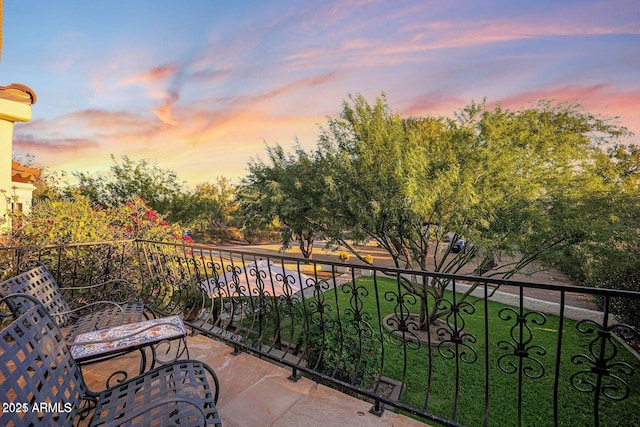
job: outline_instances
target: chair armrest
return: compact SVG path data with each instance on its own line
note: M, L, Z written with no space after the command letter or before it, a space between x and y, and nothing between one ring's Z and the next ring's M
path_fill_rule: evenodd
M197 423L193 423L193 420L190 420L190 425L205 426L207 425L206 414L199 404L193 400L185 397L176 396L172 398L165 398L155 403L129 413L124 417L115 419L116 425L119 426L127 423L146 413L150 412L154 409L163 406L174 403L184 403L193 406L197 411L198 418ZM104 424L105 427L112 425L110 424ZM217 425L221 425L218 421Z
M217 375L211 367L207 364L203 362L193 359L181 359L170 362L161 364L162 365L151 370L149 373L158 370L166 369L168 367L176 365L187 362L192 364L198 366L198 365L207 371L213 380L215 389L213 401L217 404L218 399L220 386L219 381Z
M215 389L213 400L216 405L219 397L220 384L217 375L211 367L205 363L194 359L181 359L165 363L150 370L140 376L152 375L156 372L168 369L176 365L183 363L190 363L195 366L200 367L207 371L209 375L213 380L213 385ZM116 388L121 387L128 382L135 381L137 377L133 377L113 387ZM97 397L99 393L94 393L88 390L88 394Z
M106 305L113 306L117 309L124 315L123 303L104 300L96 301L88 303L74 309L69 310L65 311L61 311L51 314L64 316L71 315L79 311L92 307L99 305Z
M67 301L74 301L74 306L80 306L85 307L90 303L107 301L119 304L125 304L129 302L137 302L139 290L135 290L135 285L126 279L112 279L105 282L90 285L67 287L59 287L58 289ZM145 311L149 311L156 318L156 313L149 306L145 305ZM120 284L125 286L118 286Z

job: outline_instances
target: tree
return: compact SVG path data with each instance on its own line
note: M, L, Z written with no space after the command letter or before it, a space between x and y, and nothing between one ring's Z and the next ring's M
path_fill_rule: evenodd
M305 174L292 175L301 183L292 186L283 184L293 171L286 167L286 156L278 152L270 153L273 165L264 172L261 164L251 176L264 176L265 201L271 211L293 212L305 224L323 232L335 242L342 244L364 261L354 242L372 239L388 252L397 267L449 273L471 273L508 278L530 266L545 255L595 234L597 215L587 205L607 188L593 166L604 145L629 133L603 118L584 112L579 105L545 101L517 111L503 110L499 105L490 110L485 103L471 103L452 118L403 118L391 111L383 96L370 106L361 95L344 102L341 114L322 127L316 152L311 156L298 149L289 164L303 158L312 158L324 175L322 181L315 176L309 182ZM429 294L437 301L443 298L448 280L434 279L430 283L402 282L405 287L421 299L421 327L445 314L436 303L426 312ZM331 207L331 212L315 209L301 212L298 188L319 192L314 198ZM456 253L445 239L465 239L465 249ZM270 178L266 172L274 173L276 178Z
M207 182L198 184L193 191L187 194L181 202L178 209L179 217L183 218L187 223L192 224L195 229L201 231L203 235L218 241L226 241L237 240L241 238L240 233L235 225L238 208L235 198L235 187L228 178L219 177L215 184Z
M132 161L128 156L122 156L120 164L112 154L113 164L110 169L111 177L106 177L102 175L93 175L86 173L74 173L79 182L76 187L81 193L87 196L94 202L106 207L122 205L130 201L133 197L138 196L145 200L153 209L167 216L172 221L181 220L174 215L176 199L183 195L183 183L179 182L175 172L160 168L143 159L136 162Z
M595 171L603 180L605 188L602 192L594 194L586 202L589 210L600 222L594 221L593 232L578 243L567 247L557 254L551 254L550 261L560 266L578 282L587 286L640 291L640 282L638 273L640 265L640 201L640 150L637 146L615 144L605 151L598 153L595 163ZM640 327L640 302L636 300L615 299L610 302L610 309L628 324Z
M282 246L286 248L296 241L304 258L311 258L313 253L313 245L319 230L323 227L322 220L326 210L323 200L324 189L322 169L315 158L307 153L298 145L292 155L286 155L280 146L267 147L269 165L259 160L253 160L249 165L249 173L242 181L237 193L240 210L245 228L268 227L275 222L281 225Z

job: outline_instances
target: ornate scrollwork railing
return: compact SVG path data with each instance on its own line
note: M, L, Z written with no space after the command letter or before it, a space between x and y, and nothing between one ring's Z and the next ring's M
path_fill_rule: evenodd
M589 342L587 354L579 354L572 357L571 362L580 368L570 376L570 381L574 388L581 392L593 394L597 408L600 397L605 397L613 401L621 401L628 398L631 393L630 385L628 381L634 374L634 369L630 363L619 360L619 350L614 333L627 339L631 339L637 337L637 332L627 325L619 324L608 326L606 321L602 324L589 320L582 320L576 325L579 332L593 338Z
M588 425L608 425L619 416L640 415L631 398L640 394L640 361L623 346L621 339L637 338L637 330L612 318L608 302L612 298L640 299L640 293L458 276L347 264L345 273L338 273L346 264L204 246L141 241L125 241L80 245L0 249L0 271L7 278L32 259L43 263L52 271L61 286L71 287L125 278L127 286L112 285L112 296L129 296L146 303L162 314L181 314L192 328L228 343L238 351L247 351L291 368L293 381L303 373L347 392L370 399L379 413L383 405L395 407L435 424L449 425L494 423L570 425L579 419L567 413L566 405L577 404ZM431 279L450 284L446 294L421 300L404 283L408 276L427 284ZM564 295L570 293L598 296L605 302L601 312L571 311L564 303ZM561 296L561 304L535 305L524 296L527 288L539 288ZM439 313L431 322L419 322L418 310ZM510 286L511 294L487 291L499 286ZM461 297L470 287L477 289L472 299ZM508 397L495 392L495 387L510 391ZM504 298L500 304L493 301L500 293ZM513 414L506 422L501 412Z

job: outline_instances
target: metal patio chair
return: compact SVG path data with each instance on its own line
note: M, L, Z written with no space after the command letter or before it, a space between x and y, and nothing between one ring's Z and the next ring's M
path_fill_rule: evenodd
M28 261L29 265L36 266L14 277L0 283L0 297L13 294L23 294L33 296L42 303L59 326L64 329L69 328L64 337L70 344L78 334L147 320L156 316L150 308L140 302L126 302L122 303L104 300L100 301L92 301L73 310L64 296L64 292L81 292L97 294L104 292L106 285L117 287L117 281L112 281L95 285L66 288L59 287L51 272L43 265L36 261ZM25 301L19 298L14 298L6 302L13 313L20 313L25 305Z
M218 399L219 383L215 372L206 364L193 360L181 360L164 365L97 393L90 391L85 382L80 368L71 355L60 330L43 305L34 299L23 295L11 295L0 299L0 305L15 299L29 299L32 303L29 308L14 316L14 320L0 332L0 358L3 362L0 366L0 399L4 406L0 416L0 426L28 426L77 425L81 422L93 426L199 426L222 425L215 405Z

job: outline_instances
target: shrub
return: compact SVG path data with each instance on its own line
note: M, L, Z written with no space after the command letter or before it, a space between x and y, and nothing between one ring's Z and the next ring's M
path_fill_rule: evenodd
M49 200L38 203L33 207L29 216L24 218L21 228L14 230L14 239L22 245L36 245L78 243L107 240L111 237L109 228L110 221L109 214L106 210L92 207L88 198L75 194L72 198L64 200Z
M338 257L341 262L348 262L350 258L350 254L349 253L345 251L341 251L340 253L339 251Z
M110 226L112 235L117 238L132 239L142 239L162 241L178 241L183 238L183 234L179 226L170 223L154 210L140 197L136 196L123 205L118 206L110 209L111 221Z
M147 205L145 201L139 197L135 197L125 204L107 209L97 205L92 205L88 197L78 194L73 194L69 199L46 200L34 205L29 216L21 222L21 227L14 231L14 241L22 245L36 245L82 243L122 239L143 239L165 241L180 241L182 233L178 225L169 223L158 213Z
M607 266L602 268L592 279L591 283L594 287L636 291L640 291L640 262L636 261L631 262L618 264L612 263ZM610 311L615 314L624 322L636 328L640 328L640 299L622 298L611 298ZM602 305L603 301L598 301Z
M309 329L304 336L306 348L304 359L308 367L326 375L331 376L344 382L366 388L373 384L380 367L379 359L380 349L374 340L372 332L366 323L356 321L352 319L343 319L343 323L336 320L330 320L324 323L324 328L311 322Z
M370 255L368 254L363 257L363 261L367 263L368 264L372 265L374 261L374 258Z

